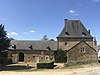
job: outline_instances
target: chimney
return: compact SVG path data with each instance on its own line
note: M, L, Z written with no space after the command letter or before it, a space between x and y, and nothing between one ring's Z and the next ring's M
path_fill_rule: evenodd
M88 31L90 35L90 28Z
M96 37L93 37L93 46L96 46L97 44Z
M68 20L69 19L65 19L64 21L65 27L66 25L66 24Z

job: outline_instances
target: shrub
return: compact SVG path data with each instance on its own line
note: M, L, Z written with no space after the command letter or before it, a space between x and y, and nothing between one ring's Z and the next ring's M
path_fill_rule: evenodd
M66 52L62 50L58 50L54 52L54 58L56 63L63 63L67 62L67 59Z
M37 64L37 69L53 69L54 67L54 61L49 62L51 61L44 61L46 62L38 63Z

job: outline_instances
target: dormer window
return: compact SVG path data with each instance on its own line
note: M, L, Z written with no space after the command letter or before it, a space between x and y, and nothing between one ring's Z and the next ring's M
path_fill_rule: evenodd
M86 36L86 33L82 32L82 36Z
M47 50L51 50L51 49L48 45Z
M16 49L16 45L12 45L12 48L15 49Z
M65 36L68 36L70 34L67 32L65 32Z
M29 45L29 49L33 50L31 49L33 49L32 45Z

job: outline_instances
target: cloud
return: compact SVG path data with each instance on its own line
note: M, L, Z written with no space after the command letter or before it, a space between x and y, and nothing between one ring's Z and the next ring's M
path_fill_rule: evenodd
M15 32L11 32L11 35L19 35Z
M25 34L30 34L27 32L22 32Z
M11 33L7 33L8 37L10 34Z
M32 30L29 32L33 33L36 31Z
M22 32L25 34L31 34L35 32L34 30L31 30L27 32Z
M77 12L73 10L69 10L69 13L75 14L73 13Z
M8 17L4 17L0 19L2 20L0 21L7 21Z
M71 15L78 16L79 15L76 11L72 10L69 10L69 12Z
M6 34L9 36L16 35L19 35L15 32L11 32Z
M98 2L100 0L91 0L94 2Z

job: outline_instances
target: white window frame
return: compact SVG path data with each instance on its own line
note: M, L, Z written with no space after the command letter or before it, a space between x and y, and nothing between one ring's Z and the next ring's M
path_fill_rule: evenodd
M85 47L81 47L81 52L84 53L85 53Z

